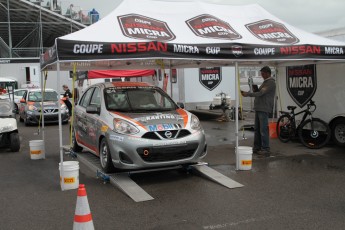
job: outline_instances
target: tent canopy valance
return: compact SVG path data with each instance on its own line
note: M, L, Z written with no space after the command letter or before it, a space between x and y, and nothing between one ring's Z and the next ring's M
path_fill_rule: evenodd
M103 69L143 69L166 68L180 68L214 66L228 66L238 62L244 65L257 65L264 62L270 64L296 62L302 63L319 61L326 62L343 62L345 58L345 44L302 31L284 22L257 5L234 6L230 5L212 4L194 0L173 2L169 1L145 0L124 0L114 11L98 22L82 30L57 38L54 46L47 50L41 59L41 68L48 70L56 70L59 62L61 70L71 70L76 63L78 70Z

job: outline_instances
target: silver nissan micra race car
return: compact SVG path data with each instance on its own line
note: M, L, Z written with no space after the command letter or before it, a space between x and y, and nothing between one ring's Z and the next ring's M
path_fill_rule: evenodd
M75 117L73 123L73 150L78 152L85 149L100 157L101 166L105 172L111 172L117 169L129 170L191 164L196 163L207 154L207 146L204 132L197 117L185 110L177 106L173 100L161 89L144 82L111 82L92 85L85 91L75 108Z

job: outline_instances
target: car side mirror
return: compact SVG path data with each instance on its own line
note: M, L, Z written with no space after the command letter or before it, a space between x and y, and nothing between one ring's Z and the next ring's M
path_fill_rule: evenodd
M26 103L26 101L23 97L21 100L20 98L20 103Z
M180 108L184 109L185 108L184 103L180 102L177 102L177 104Z
M99 116L100 112L100 107L96 106L87 106L86 108L86 112L92 114L98 114Z

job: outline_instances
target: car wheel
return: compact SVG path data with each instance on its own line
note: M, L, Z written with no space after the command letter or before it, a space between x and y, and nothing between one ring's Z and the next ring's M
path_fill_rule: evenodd
M341 118L343 119L337 119L332 126L332 138L335 143L339 146L345 146L345 119Z
M101 166L105 173L107 173L114 172L115 170L114 166L112 162L112 159L107 141L106 142L106 138L103 138L101 141L100 148L100 152L99 150L100 156L100 160Z
M75 152L80 152L84 149L80 146L79 146L76 140L75 130L73 128L72 135L72 150Z
M27 120L27 116L25 114L24 122L25 126L29 126L29 124Z
M10 148L12 152L18 152L20 148L20 143L19 134L17 133L11 133L10 136Z
M15 109L17 115L19 113L19 109L17 104L14 104L15 106L14 105Z

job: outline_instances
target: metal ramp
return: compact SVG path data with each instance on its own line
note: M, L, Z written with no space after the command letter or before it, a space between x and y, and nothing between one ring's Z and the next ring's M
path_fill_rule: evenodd
M82 153L78 153L77 156L78 161L82 163L86 166L92 171L95 172L97 177L102 179L106 182L110 182L112 184L117 187L136 202L140 202L145 201L152 200L155 199L151 196L130 178L130 174L138 173L176 169L181 168L181 166L177 166L155 169L132 171L121 173L115 173L107 174L102 171L100 163L99 158L91 153L84 152ZM228 188L238 188L243 187L243 185L227 177L215 170L207 166L207 163L197 163L199 164L190 165L186 168L189 172L201 175Z
M195 171L201 174L209 179L218 183L228 188L236 188L243 187L243 185L227 177L215 170L207 166L207 163L201 163L197 164L188 166L190 167L192 171Z
M97 177L99 177L105 181L105 182L109 181L109 182L117 187L121 190L136 202L146 201L154 199L132 180L127 173L117 173L107 174L102 171L99 159L98 157L90 153L78 153L77 156L78 161L82 163L88 167L91 171L95 172Z

